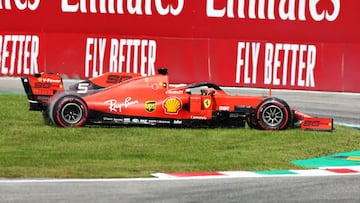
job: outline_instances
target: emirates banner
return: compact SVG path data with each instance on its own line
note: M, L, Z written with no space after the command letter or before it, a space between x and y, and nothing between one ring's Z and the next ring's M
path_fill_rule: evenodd
M59 72L71 78L85 78L94 77L110 71L140 73L144 75L154 75L158 68L168 68L172 83L188 83L209 81L226 86L239 86L268 88L360 92L360 85L358 85L360 59L360 28L356 23L359 18L360 1L354 0L167 0L0 0L0 76L20 76L43 72Z

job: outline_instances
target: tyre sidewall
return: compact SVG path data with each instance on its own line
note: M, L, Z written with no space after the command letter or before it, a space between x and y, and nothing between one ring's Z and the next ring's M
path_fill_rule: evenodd
M249 127L249 128L254 129L263 129L259 127L258 121L255 117L251 116L247 118L246 121Z
M68 95L63 97L56 101L52 108L52 119L55 124L61 127L78 127L83 126L86 122L88 114L87 106L86 103L80 98L81 97ZM71 103L75 103L81 107L82 115L81 119L78 122L74 123L70 123L65 120L62 116L61 114L62 110L66 105Z
M256 118L258 122L258 126L263 129L266 130L279 130L286 129L289 125L291 118L291 112L288 104L284 101L280 99L276 98L268 98L261 102L258 107L256 113ZM279 124L275 126L270 126L268 125L264 122L263 113L265 109L270 106L274 106L278 107L281 111L283 116L282 120Z

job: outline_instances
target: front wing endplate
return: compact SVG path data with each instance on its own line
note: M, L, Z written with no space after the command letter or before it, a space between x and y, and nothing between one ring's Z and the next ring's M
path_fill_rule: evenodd
M301 125L301 129L304 130L315 130L332 131L334 128L333 123L333 119L331 118L316 118L310 117L312 118L304 118L304 119Z

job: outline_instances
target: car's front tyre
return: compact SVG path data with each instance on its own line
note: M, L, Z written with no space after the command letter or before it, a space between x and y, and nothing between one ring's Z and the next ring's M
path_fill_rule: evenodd
M291 111L289 105L284 101L280 99L276 98L268 98L264 100L258 105L258 106L256 110L256 115L257 125L260 129L269 130L282 130L287 128L291 122L292 118Z

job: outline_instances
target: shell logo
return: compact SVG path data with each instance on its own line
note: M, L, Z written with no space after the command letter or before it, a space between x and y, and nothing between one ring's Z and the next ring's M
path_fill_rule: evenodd
M167 98L163 103L163 107L165 111L165 113L170 114L178 114L179 111L182 107L182 102L179 98L175 97L169 97L171 98Z

